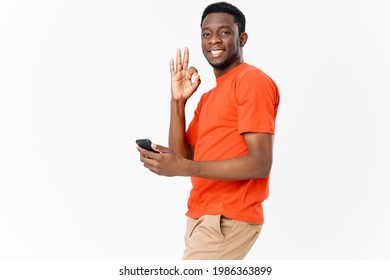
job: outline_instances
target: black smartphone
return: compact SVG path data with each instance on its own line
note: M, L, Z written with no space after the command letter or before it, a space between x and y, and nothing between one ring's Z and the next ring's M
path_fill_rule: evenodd
M154 150L151 146L152 142L148 139L137 139L136 142L137 145L140 146L140 147L152 152L158 153L158 152Z

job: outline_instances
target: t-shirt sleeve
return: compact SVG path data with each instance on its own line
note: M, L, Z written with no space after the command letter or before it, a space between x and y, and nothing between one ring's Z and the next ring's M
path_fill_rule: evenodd
M235 91L238 108L238 130L240 134L247 132L269 133L274 134L275 130L275 123L279 101L279 92L277 87L273 80L265 74L260 71L252 71L245 73L241 79L237 81L236 89Z

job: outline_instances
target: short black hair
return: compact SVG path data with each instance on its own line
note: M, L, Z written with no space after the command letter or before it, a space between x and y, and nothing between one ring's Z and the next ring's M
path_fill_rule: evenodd
M237 24L239 32L239 34L241 34L245 32L245 28L246 22L245 15L235 6L229 3L225 2L219 2L208 5L203 12L201 20L201 26L206 16L211 13L227 13L233 16L234 16L236 24Z

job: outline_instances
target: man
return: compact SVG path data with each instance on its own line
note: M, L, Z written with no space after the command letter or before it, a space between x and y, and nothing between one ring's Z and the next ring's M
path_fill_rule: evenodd
M179 49L176 55L176 64L172 58L170 62L171 80L171 114L169 136L169 148L154 144L151 146L160 153L154 153L138 147L140 158L146 168L159 175L170 176L191 176L192 188L188 202L187 229L185 236L185 249L183 259L243 259L256 241L264 221L262 203L268 196L268 184L272 161L275 122L279 101L278 89L273 80L260 70L243 62L243 49L249 36L245 32L245 16L238 8L225 2L210 4L204 11L201 19L202 48L203 54L214 70L217 86L202 96L189 126L186 132L185 109L186 102L197 89L200 83L200 77L194 67L189 67L189 50L185 48L183 58Z

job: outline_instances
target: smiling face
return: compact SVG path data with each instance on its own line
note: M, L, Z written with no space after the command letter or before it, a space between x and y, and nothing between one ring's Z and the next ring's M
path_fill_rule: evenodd
M205 57L209 63L214 69L214 74L218 77L226 73L238 65L243 62L243 55L242 48L245 44L247 39L247 34L245 33L239 34L238 27L233 16L227 13L221 13L210 13L205 17L201 27L202 29L202 50Z

